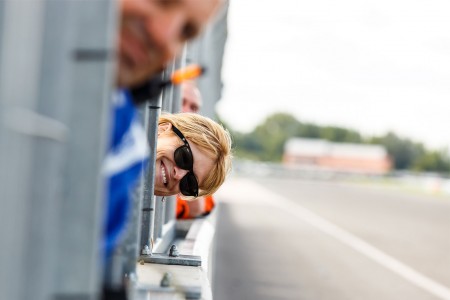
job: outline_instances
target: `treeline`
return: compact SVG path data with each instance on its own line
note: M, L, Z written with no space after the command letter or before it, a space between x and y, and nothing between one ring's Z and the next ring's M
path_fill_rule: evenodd
M321 126L311 123L300 122L296 118L289 114L283 113L276 113L267 118L263 123L258 126L251 132L246 134L235 131L234 132L230 126L224 125L229 129L232 136L235 147L235 156L241 158L263 161L280 162L282 157L285 142L291 137L318 138L336 142L342 142L368 144L376 144L383 145L387 150L394 163L394 168L398 170L429 171L433 172L446 173L450 173L450 158L448 154L444 149L440 150L429 150L421 143L416 142L406 138L399 137L394 132L389 132L381 136L369 137L364 137L357 131L345 128L334 126Z

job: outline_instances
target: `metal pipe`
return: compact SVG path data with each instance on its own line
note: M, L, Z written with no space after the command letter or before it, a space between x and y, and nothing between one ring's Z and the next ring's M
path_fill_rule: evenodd
M166 224L175 219L176 211L176 201L177 201L175 196L171 196L166 198L165 205L165 224ZM172 94L171 113L179 113L181 110L181 86L176 84L173 88ZM187 47L185 43L185 45L182 54L175 60L174 65L174 69L177 70L185 67L186 63L186 57Z
M162 237L162 232L164 221L165 213L164 215L166 201L164 203L162 197L156 197L155 208L155 215L154 230L153 235L155 239L158 239ZM165 198L163 199L166 200Z
M144 183L144 194L142 208L142 219L140 249L144 249L145 245L149 246L150 250L152 249L153 235L153 227L155 215L155 198L154 193L155 171L156 150L157 138L158 121L161 111L162 101L162 97L157 97L154 99L150 99L148 103L147 116L147 132L150 149L150 157Z

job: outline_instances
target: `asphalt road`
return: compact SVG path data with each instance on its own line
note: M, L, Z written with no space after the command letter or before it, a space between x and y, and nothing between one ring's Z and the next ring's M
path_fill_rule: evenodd
M231 178L217 195L219 202L213 286L214 300L291 299L331 299L335 300L364 299L409 299L450 299L450 199L392 189L319 181L307 181L279 179L260 179L256 181L240 178Z

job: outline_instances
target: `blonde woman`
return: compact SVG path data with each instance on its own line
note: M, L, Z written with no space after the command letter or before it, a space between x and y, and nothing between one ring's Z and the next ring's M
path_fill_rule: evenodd
M162 114L158 123L158 132L156 153L154 194L158 196L166 196L180 194L191 198L214 193L224 181L227 174L231 168L231 139L229 133L220 125L206 117L190 113L181 113L179 114ZM115 142L118 146L110 151L105 164L105 173L108 177L108 195L105 241L105 255L109 258L126 224L130 202L130 195L134 187L135 179L143 167L148 152L145 137L137 133L143 130L133 122L130 126L129 134L113 134L113 140L119 135L123 143ZM125 146L131 149L125 156L122 151ZM120 171L123 164L129 165L127 171Z
M179 193L189 197L196 197L214 193L224 181L227 174L231 168L231 140L228 132L220 125L206 117L190 113L181 113L177 114L164 114L159 118L156 163L155 170L155 195L162 196L175 195Z

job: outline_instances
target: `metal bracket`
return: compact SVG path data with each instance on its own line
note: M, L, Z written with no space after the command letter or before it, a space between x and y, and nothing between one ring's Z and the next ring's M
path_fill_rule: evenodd
M176 257L170 256L169 254L159 253L154 253L151 255L142 255L139 257L139 261L142 260L146 263L153 263L171 265L194 266L201 266L201 258L200 256L190 255L180 255Z
M169 254L159 253L152 253L145 250L149 250L147 246L142 252L143 255L140 256L139 261L143 261L149 263L153 263L171 265L195 266L201 266L201 257L192 255L180 255L178 249L176 245L172 245L169 250Z

